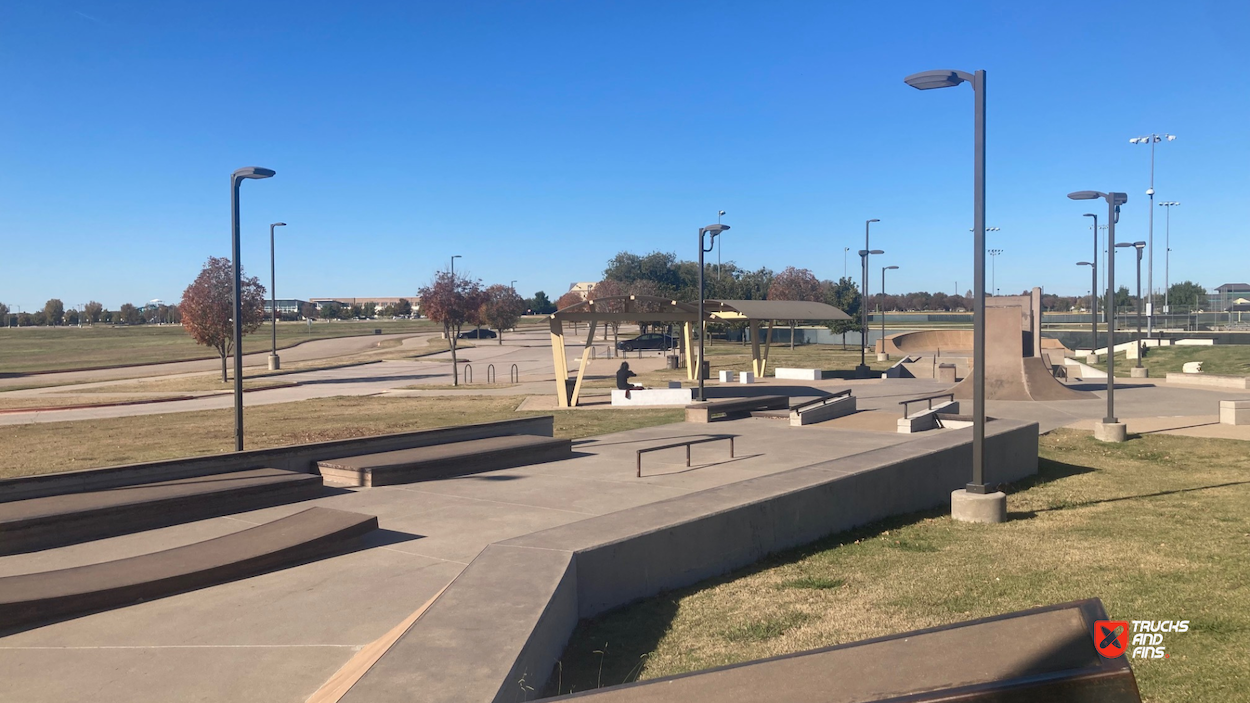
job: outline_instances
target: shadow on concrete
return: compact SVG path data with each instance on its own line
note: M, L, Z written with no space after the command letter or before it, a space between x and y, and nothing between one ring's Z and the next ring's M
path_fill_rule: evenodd
M712 399L747 398L754 397L778 395L810 397L827 397L833 394L829 391L802 385L781 386L771 385L752 385L727 385L716 387L705 387L705 397Z
M592 438L581 439L572 441L573 446L586 445L597 447L624 445L645 445L663 442L705 438L721 437L726 435L722 433L693 432L685 434L629 440L614 442L599 442Z
M299 380L298 385L304 386L334 384L369 383L376 382L421 380L429 378L443 378L448 374L410 374L406 375L394 375L362 377Z
M698 464L688 467L682 466L680 469L671 471L654 471L648 472L644 471L642 478L676 475L734 463L744 460L764 456L763 452L754 454L742 455L722 461Z
M523 478L522 476L508 475L465 475L451 477L441 480L466 480L485 481L489 482L496 481L506 481L517 480Z

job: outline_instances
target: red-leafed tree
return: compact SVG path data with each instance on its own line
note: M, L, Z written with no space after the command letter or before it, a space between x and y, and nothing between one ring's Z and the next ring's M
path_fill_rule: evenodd
M584 298L578 293L573 291L568 291L557 300L556 305L557 310L562 310L573 305L583 302ZM574 332L577 332L577 323L573 321Z
M197 277L185 290L179 307L182 325L198 344L209 346L217 350L221 358L223 383L227 382L227 357L231 352L233 344L232 310L233 278L230 259L210 257ZM246 335L255 331L265 320L263 304L266 290L255 277L244 277L240 269L241 283L242 334Z
M606 279L594 285L590 298L596 300L595 311L605 313L622 313L626 311L626 304L624 299L597 301L601 298L627 296L629 292L627 287L618 281L611 279ZM604 323L604 341L606 341L609 328L611 328L613 335L614 349L619 336L620 320L613 320Z
M452 358L453 372L453 385L458 385L457 338L461 328L467 322L471 323L477 316L483 301L480 283L463 276L455 276L448 272L439 272L430 284L420 289L419 294L421 311L426 317L443 325L444 333L448 340Z
M820 282L810 270L788 267L775 276L768 290L767 297L770 300L807 301L820 301L823 297ZM794 342L796 321L790 320L790 348L794 349Z
M495 328L498 332L498 344L502 344L503 330L514 328L525 311L525 302L511 287L500 284L496 284L487 288L483 293L484 302L479 311L479 317L489 326Z

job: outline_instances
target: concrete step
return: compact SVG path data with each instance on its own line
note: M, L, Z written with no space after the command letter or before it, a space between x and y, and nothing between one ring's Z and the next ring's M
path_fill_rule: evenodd
M55 620L123 606L245 578L331 555L351 547L357 538L377 528L376 516L315 507L276 521L206 541L145 555L68 569L0 578L0 627L4 633Z
M0 555L45 549L315 498L323 493L322 479L318 475L267 468L196 477L0 503Z
M565 459L572 457L571 440L533 435L513 435L487 438L402 450L319 461L318 467L325 480L338 484L365 486L377 486L424 481Z

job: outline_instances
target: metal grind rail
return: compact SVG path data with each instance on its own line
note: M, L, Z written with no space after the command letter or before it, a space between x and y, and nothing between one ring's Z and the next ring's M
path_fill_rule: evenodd
M730 458L735 458L734 435L718 435L720 436L709 437L672 443L658 446L644 448L636 450L636 477L641 478L642 457L644 453L680 447L686 447L686 467L691 467L691 445L728 440L730 448Z
M900 401L899 404L903 406L904 410L903 418L906 419L909 417L909 404L926 401L928 402L927 409L931 410L935 399L945 398L952 402L954 401L954 396L952 392L943 393Z

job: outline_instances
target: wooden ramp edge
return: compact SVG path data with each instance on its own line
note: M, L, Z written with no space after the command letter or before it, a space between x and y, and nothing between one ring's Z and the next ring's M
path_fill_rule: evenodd
M431 598L383 636L363 647L312 695L307 699L306 703L337 703L359 680L412 626L421 616L443 593L448 586L445 586Z

